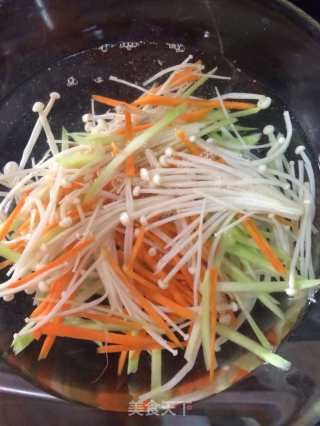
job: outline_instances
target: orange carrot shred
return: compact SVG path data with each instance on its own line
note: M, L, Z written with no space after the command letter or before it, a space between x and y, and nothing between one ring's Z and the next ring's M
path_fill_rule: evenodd
M125 116L125 125L126 133L127 145L133 138L133 131L132 120L131 115L129 111L125 110L124 112ZM134 162L134 158L133 155L130 155L127 160L126 163L127 175L131 177L135 177L136 173Z
M181 131L177 131L176 134L180 141L181 142L182 142L193 155L201 155L202 151L203 153L202 149L201 149L189 140L185 132Z
M135 298L137 302L150 316L159 327L164 330L168 337L174 342L178 345L182 345L175 335L164 321L155 310L148 300L144 296L140 294L127 278L126 276L117 263L111 254L109 250L105 249L104 248L103 252L106 259L118 276L119 276Z
M129 260L128 265L129 269L133 269L133 266L136 259L143 245L145 233L145 229L142 227L140 227L138 236L137 237L133 247L132 250L131 256Z
M119 357L118 363L117 374L119 376L121 375L124 368L125 363L127 358L128 352L126 351L122 351Z
M41 350L38 357L38 360L41 360L46 359L50 351L53 346L56 339L56 336L46 336L46 337L41 348ZM52 321L55 325L57 325L63 321L63 317L59 317Z
M135 133L142 131L151 127L152 124L148 123L144 124L137 125L132 127L132 132ZM126 129L124 126L123 128L117 129L115 132L116 135L122 135L126 136Z
M89 240L84 241L73 246L73 247L53 261L42 267L36 271L32 272L20 279L11 283L10 286L11 288L15 288L26 283L31 280L57 266L69 260L78 254L86 247L91 244L93 240L89 238Z
M287 272L284 266L277 256L273 251L269 244L261 233L253 220L249 218L246 218L243 223L245 228L247 232L255 242L261 251L270 262L276 271L283 275Z
M198 121L206 117L210 111L210 109L208 108L203 108L205 109L200 109L196 111L190 112L185 113L180 116L179 119L180 120L191 123L192 122Z
M119 149L115 143L113 141L111 144L112 152L111 152L113 157L114 157L119 153Z
M49 312L55 302L54 302L60 295L63 290L67 285L70 281L74 273L68 272L63 275L55 280L52 284L49 292L45 299L35 308L31 314L31 318L35 318L38 316L43 315Z
M123 268L128 277L132 278L132 279L140 284L144 287L141 291L150 299L164 306L170 307L175 314L179 317L193 319L194 316L193 313L186 308L188 305L182 296L182 299L177 298L176 302L172 301L169 297L171 296L172 290L171 288L167 290L163 290L153 283L147 280L140 275L136 273L124 266Z
M8 217L0 230L0 240L3 240L7 235L13 223L20 213L24 205L26 197L26 195L23 195L14 209Z
M75 316L85 318L100 322L109 325L117 325L126 327L129 330L135 330L141 328L141 324L136 321L127 320L121 319L110 315L99 313L81 312L73 315Z
M166 106L176 106L184 104L195 106L199 106L215 108L221 108L220 100L208 100L185 98L173 97L167 96L147 95L140 99L136 100L133 104L143 106L143 105ZM224 105L227 109L240 110L246 110L255 107L255 104L245 102L233 101L224 101Z
M141 348L141 345L147 345L155 343L150 337L133 336L130 334L120 334L114 333L77 326L72 326L61 324L57 325L51 322L41 327L40 332L43 334L51 336L64 337L75 339L92 341L105 342L124 345L129 345L135 348Z

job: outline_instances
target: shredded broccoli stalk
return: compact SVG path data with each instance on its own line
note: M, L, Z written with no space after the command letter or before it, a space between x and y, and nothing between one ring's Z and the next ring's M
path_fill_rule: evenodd
M253 353L257 356L263 360L280 369L286 371L290 369L291 363L280 356L269 351L251 339L232 329L222 324L217 324L217 331L219 335L225 337L231 341Z

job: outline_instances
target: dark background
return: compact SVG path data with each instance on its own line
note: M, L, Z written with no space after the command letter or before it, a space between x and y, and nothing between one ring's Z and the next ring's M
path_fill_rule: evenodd
M304 10L312 16L320 20L320 4L319 0L294 0L292 2Z

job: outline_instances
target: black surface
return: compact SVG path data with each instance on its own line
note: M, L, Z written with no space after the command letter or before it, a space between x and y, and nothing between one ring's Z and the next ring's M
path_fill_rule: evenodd
M292 424L313 426L313 420L308 420L311 411L304 409L304 418L293 418L292 413L299 413L299 407L315 407L315 403L320 397L320 370L318 363L320 353L319 344L320 316L317 311L319 307L314 305L308 315L303 328L299 328L291 337L291 341L284 344L280 351L294 362L294 368L289 375L284 375L267 366L261 367L258 372L229 391L194 405L189 416L155 416L151 418L134 416L130 417L119 414L111 414L60 400L45 393L26 382L3 364L0 371L0 426L73 425L126 425L162 424L176 426L181 425L223 425L227 426L248 425L263 425L272 426ZM62 9L69 2L54 1L0 0L0 55L2 59L1 69L5 78L0 79L2 93L7 93L28 75L30 68L34 70L39 69L45 64L49 64L55 54L61 54L60 40L65 40L66 35L75 32L80 13L72 15L77 8ZM304 1L296 0L295 3L320 20L320 8L319 1ZM85 20L85 12L92 7L89 2L79 2L79 7L82 11L81 19ZM58 25L59 38L50 29L50 18ZM38 46L38 56L28 55L31 47ZM2 152L2 159L11 158L12 151ZM170 27L168 37L174 35L174 29ZM83 40L79 38L79 49L83 47ZM65 54L70 53L65 42ZM46 51L46 44L50 44L50 50ZM88 46L93 42L88 36ZM310 135L317 130L312 127ZM64 15L68 22L63 24ZM53 13L46 15L47 9ZM122 17L119 12L119 23ZM132 32L136 28L133 23ZM270 3L266 0L260 3ZM57 44L55 49L54 40Z

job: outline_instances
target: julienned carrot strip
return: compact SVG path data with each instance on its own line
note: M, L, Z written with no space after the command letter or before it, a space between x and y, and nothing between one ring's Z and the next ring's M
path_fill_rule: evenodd
M119 150L117 146L113 141L111 144L111 153L114 158L119 152Z
M164 271L156 272L158 273L155 272L158 259L159 259L158 256L153 257L149 255L149 254L146 248L143 248L142 252L143 258L145 262L153 273L157 281L160 279L164 279L166 278L166 274Z
M167 297L172 297L178 305L179 304L185 307L190 306L192 299L192 293L191 296L186 292L186 288L181 287L178 282L175 282L175 288L172 284L168 289L160 289L156 283L156 279L153 274L148 271L136 261L134 267L134 268L139 273L135 273L133 270L129 270L126 266L123 267L124 271L128 277L132 279L137 283L143 286L150 291L158 293Z
M171 238L175 237L177 233L177 230L174 224L170 223L168 223L163 225L159 228L164 232L167 233Z
M120 106L126 104L125 102L114 99L107 97L99 95L92 95L92 99L98 102L108 106L115 107Z
M67 285L73 277L73 272L68 272L63 275L55 280L52 284L49 292L45 299L37 306L31 314L31 319L49 312L53 304L52 300L56 300Z
M217 314L217 301L216 296L217 288L218 272L217 268L212 268L210 271L210 329L210 381L213 381L216 360L215 359L215 346L216 336Z
M131 269L133 269L134 263L142 248L144 240L145 233L145 229L142 227L139 228L139 233L134 244L130 258L128 262L128 267Z
M104 345L106 346L101 346L97 348L97 353L103 354L104 353L115 353L130 350L128 347L129 346L119 345Z
M39 355L37 360L41 360L46 359L49 353L55 342L56 338L56 336L46 336ZM58 325L63 322L63 316L55 318L52 322L53 324ZM60 285L60 287L55 289L55 294L52 295L54 296L58 296L58 291L60 295L61 291L62 292L63 287ZM67 309L71 306L68 304L64 304L62 309ZM73 293L69 299L70 300L74 299L76 293ZM51 309L54 303L51 302Z
M155 290L148 287L144 287L141 291L147 296L149 300L151 299L160 305L165 306L169 308L177 315L182 318L194 319L194 315L192 311L184 307L179 305L160 293L160 292ZM141 279L137 273L128 270L128 268L124 267L124 271L128 273L135 280L141 283Z
M56 336L46 336L40 351L38 358L38 360L41 360L46 359L56 339ZM57 317L59 318L55 318L52 322L54 322L52 323L58 326L63 320L63 318L61 317Z
M255 242L261 251L270 262L276 271L281 274L285 274L286 270L284 266L277 256L273 251L269 244L264 237L259 231L255 223L252 219L248 218L243 221L243 223L245 228L247 232Z
M171 75L169 86L169 87L173 87L171 86L181 80L181 78L190 77L194 71L194 69L193 67L189 67L182 70L175 73L176 74Z
M157 278L154 273L151 272L142 264L143 262L140 263L139 259L137 259L134 265L134 270L140 274L141 278L143 278L147 280L156 286L157 286Z
M134 135L131 115L129 111L125 110L124 112L125 116L125 121L126 139L127 145L133 139ZM127 158L126 163L126 171L128 176L132 177L136 176L136 172L134 163L134 159L133 155L131 155Z
M157 291L161 294L166 295L164 296L170 297L172 296L171 289L172 288L164 289L160 289L157 283L158 279L155 275L147 269L146 268L142 263L143 262L139 263L139 259L137 259L134 266L134 271L135 271L137 272L135 282L140 284L152 291ZM133 271L129 271L130 273L133 272ZM179 303L178 299L176 301Z
M130 268L125 265L124 264L123 269L124 273L128 276L127 277L133 280L139 284L143 286L147 289L151 291L161 291L161 290L156 284L149 281L142 276L136 273Z
M136 351L138 356L140 351L144 350L161 349L161 347L158 343L154 342L153 343L147 344L141 344L140 347L138 343L134 345L130 344L115 344L102 346L98 347L97 352L101 354L106 353L112 353L133 350L131 351ZM173 344L174 343L169 343L170 348L177 348L177 345ZM186 342L182 342L182 346L184 347L186 346Z
M183 98L166 96L148 95L134 102L133 101L133 105L137 105L141 106L145 105L162 106L166 106L171 107L180 105L185 104L195 106L199 106L215 108L221 108L220 100L208 100L188 98ZM255 104L245 102L231 101L224 101L224 105L227 109L240 110L246 110L255 107Z
M206 108L187 113L182 114L179 118L179 120L181 120L185 122L190 123L201 120L207 116L211 109L207 108Z
M98 102L108 106L115 107L121 106L132 109L134 111L140 111L140 109L135 107L134 105L126 103L125 101L122 101L99 95L92 95L92 99Z
M153 230L149 230L145 232L149 239L162 248L164 248L166 244L163 240L162 240L151 231ZM189 286L191 288L193 288L193 282L192 278L190 274L185 266L181 267L181 272L185 278L186 282ZM144 252L144 258L147 262L151 263L152 261L155 266L155 261L149 256L147 252ZM170 263L176 264L180 259L180 258L177 254L171 261ZM154 274L157 280L159 277L157 279L157 274Z
M172 88L178 87L182 85L187 83L191 83L195 81L199 80L200 77L196 75L189 72L189 73L183 76L184 75L182 75L174 81L170 83L169 82L169 87Z
M75 245L65 253L60 256L53 261L44 266L36 271L33 272L16 281L15 281L10 284L10 288L15 288L37 277L55 267L68 261L72 258L79 254L82 250L92 243L93 239L88 240L84 241Z
M109 250L105 249L104 248L103 253L107 261L111 266L116 273L122 280L131 292L134 297L139 305L148 313L151 318L165 333L170 339L178 345L181 345L181 343L167 325L154 309L148 300L144 296L140 294L127 278L126 276L117 263L113 257Z
M127 358L128 352L129 351L121 351L118 362L117 375L120 376L122 372Z
M127 321L110 315L98 313L82 312L73 315L75 316L88 319L89 319L108 325L117 325L122 326L128 329L129 330L134 330L139 329L141 328L141 324L136 321Z
M170 309L171 309L171 311L177 315L182 318L189 319L194 319L194 313L190 310L189 309L179 305L168 298L158 293L154 292L155 293L148 293L148 298L152 300L158 304L166 307ZM142 290L142 293L144 293L144 290Z
M129 345L135 348L140 348L144 345L152 344L154 343L153 339L146 337L137 336L133 336L130 334L120 334L107 332L84 327L72 326L61 324L57 325L52 323L50 323L43 326L40 330L42 334L51 336L64 337L75 339L93 341L104 342L113 343L111 344Z
M185 132L181 131L178 131L177 130L176 135L182 144L183 143L188 150L194 155L201 155L203 151L197 146L189 140Z
M191 303L191 300L186 300L184 293L182 289L176 285L177 286L170 286L169 290L172 295L172 297L176 303L177 303L180 305L185 307L190 306ZM190 303L188 303L189 301Z
M83 187L83 183L81 182L75 181L73 182L72 182L68 185L65 187L60 187L58 197L59 201L63 199L66 195L73 191L73 190L78 189Z
M8 244L6 244L6 246L14 250L19 251L22 249L24 249L25 245L26 245L25 241L12 242L11 244L8 240Z
M145 130L151 127L153 125L150 123L147 123L138 125L132 127L132 132L135 133ZM119 129L114 132L117 135L121 135L126 136L126 129L125 127Z
M14 209L8 217L2 226L0 230L0 240L3 240L7 235L13 223L20 213L24 205L26 197L26 195L23 195L19 201Z

